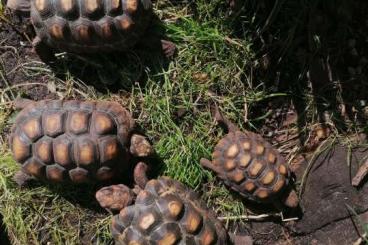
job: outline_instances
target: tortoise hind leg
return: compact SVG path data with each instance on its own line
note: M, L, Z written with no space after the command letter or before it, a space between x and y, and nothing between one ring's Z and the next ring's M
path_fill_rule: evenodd
M33 178L33 177L27 174L20 170L21 171L16 172L14 176L13 175L13 180L19 185L17 186L23 187L27 186L29 183Z
M38 54L40 58L43 62L47 63L51 62L56 61L56 58L53 51L52 52L52 48L47 45L37 36L36 36L33 41L32 43L34 50L34 52Z
M136 157L146 157L152 154L153 152L153 148L152 146L144 136L138 134L134 134L131 136L130 145L130 149L129 149L131 154Z
M176 45L172 42L167 40L163 40L162 38L161 43L161 45L162 51L167 58L172 58L174 55L176 51Z

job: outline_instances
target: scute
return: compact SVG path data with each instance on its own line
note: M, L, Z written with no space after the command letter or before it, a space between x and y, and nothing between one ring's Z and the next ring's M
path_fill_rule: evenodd
M72 162L71 152L72 146L72 140L66 135L62 135L58 137L53 141L53 148L54 158L55 162L65 167L71 166Z
M193 207L187 209L185 214L181 222L184 227L188 233L193 234L197 232L202 226L203 222L203 218L202 217Z
M74 158L77 164L80 165L89 165L93 163L97 162L96 150L95 143L87 137L82 137L84 138L79 138L74 144L73 146L74 150Z
M141 0L125 0L124 3L125 3L124 10L125 10L129 13L131 14L137 11L139 2Z
M78 4L78 0L55 0L57 8L57 15L60 16L61 16L69 20L74 20L78 18L79 17Z
M24 137L23 137L16 133L12 138L11 146L13 154L14 157L16 161L21 162L25 161L26 159L30 157L31 153L31 146Z
M132 28L134 23L131 18L127 15L123 15L116 18L115 19L115 25L118 31L119 30L123 35L123 33L128 31Z
M82 134L87 132L88 131L89 123L89 115L87 112L81 111L77 111L69 113L68 118L68 123L67 127L68 131L74 134Z
M120 12L122 12L122 6L121 8L122 1L120 0L106 0L105 5L106 12L111 15L116 15Z
M145 209L143 210L139 210L139 213L137 219L137 227L140 232L147 235L149 234L156 228L160 221L160 216L158 212L154 209Z
M46 165L42 163L34 158L31 158L24 163L22 167L23 171L26 172L26 173L36 177L41 178L44 176L44 173Z
M94 30L92 25L88 20L84 19L79 19L78 21L71 26L72 31L71 29L72 36L74 41L81 44L88 44L92 42L93 34L94 34Z
M102 19L97 23L97 30L96 28L97 33L102 40L112 40L117 38L117 34L116 29L114 25L113 19L110 17L106 17Z
M98 145L100 154L100 162L102 163L106 163L117 158L120 153L120 148L119 143L116 137L109 136L99 139Z
M69 29L68 22L64 19L59 17L55 17L49 21L48 26L48 32L52 39L56 41L60 41L67 40L69 35Z
M49 136L51 137L55 137L58 135L62 134L64 129L63 128L65 117L65 113L59 112L52 112L50 113L44 113L43 118L43 123L44 133Z
M85 183L89 181L88 172L87 170L79 167L76 168L69 171L69 176L72 181L72 182L79 183Z
M41 123L40 117L33 117L28 120L22 125L22 129L26 136L33 142L40 138L42 136L42 132Z
M43 20L49 17L53 16L54 11L53 1L47 0L32 0L32 3L37 11Z
M45 137L36 142L34 149L35 153L35 156L44 163L47 164L49 164L53 162L53 151L52 153L53 148L52 143L52 139L46 136Z
M65 172L66 172L64 168L61 166L57 164L53 164L55 165L50 165L46 167L46 178L51 181L54 182L62 182L64 179Z
M163 225L162 225L151 234L150 239L158 245L173 245L180 241L181 239L181 232L179 226L175 223L167 223Z
M96 178L101 181L106 181L112 179L115 175L114 170L111 168L106 166L102 166L104 167L99 168L96 173Z
M211 229L207 226L206 226L198 237L197 240L198 241L200 245L212 245L216 244L217 240L217 236L216 233L213 232L213 229Z
M94 20L101 18L103 15L103 13L104 5L102 0L83 0L85 1L81 1L81 4L83 16L91 19Z
M94 132L101 135L107 134L115 132L116 128L115 124L109 115L105 113L100 112L96 112L92 114L92 119L91 123L92 123L91 127Z

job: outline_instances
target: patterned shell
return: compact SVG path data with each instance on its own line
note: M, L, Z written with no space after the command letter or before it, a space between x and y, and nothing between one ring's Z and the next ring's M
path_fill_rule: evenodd
M151 0L31 0L31 19L36 31L38 37L48 45L67 51L80 53L85 52L90 52L120 50L125 50L133 46L139 40L146 29L151 19L152 13Z
M162 177L158 179L149 181L144 190L140 192L134 206L130 206L123 209L119 214L114 216L112 222L112 233L117 245L126 245L130 244L141 245L157 244L162 245L172 245L176 244L185 245L219 245L228 244L227 235L226 231L220 222L216 219L214 214L202 203L196 193L186 187L182 184L166 177Z
M219 177L224 180L225 184L249 199L261 202L266 202L271 200L280 193L289 182L290 172L283 157L267 142L259 135L251 132L245 133L239 131L235 132L231 132L221 139L215 148L212 158L212 162L215 166L219 166L221 170Z
M129 158L126 148L128 138L134 123L129 112L116 103L108 102L90 102L51 100L43 100L29 105L18 114L9 141L15 160L22 164L22 170L26 173L40 179L56 182L71 181L77 183L86 182L92 180L104 181L113 178L115 174L128 168L127 164L121 164L121 159Z

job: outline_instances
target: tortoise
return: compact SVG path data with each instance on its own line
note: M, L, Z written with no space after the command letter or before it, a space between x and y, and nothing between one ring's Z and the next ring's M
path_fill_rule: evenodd
M216 217L214 213L208 209L195 192L191 190L181 183L167 177L160 177L157 179L153 179L148 182L144 189L139 189L134 205L126 206L123 205L119 213L112 217L111 230L116 245L146 245L150 244L171 245L177 244L190 245L200 244L202 245L227 244L231 241L236 244L242 245L251 244L251 240L249 236L241 236L229 235L221 223ZM126 200L132 200L132 194L128 193L126 189L116 185L102 188L96 195L97 200L104 206L107 202L114 202L127 204ZM113 200L112 196L119 196L114 194L115 192L126 193L125 198Z
M155 44L159 41L163 51L168 58L175 53L175 46L172 42L165 40L160 40L154 35L148 34L153 18L152 4L150 0L8 0L7 5L8 8L18 13L30 13L32 23L36 33L33 43L36 51L47 52L47 47L51 47L58 50L76 53L96 53L101 51L108 52L119 50L127 50L131 48L141 41L142 44L149 45Z
M216 106L215 113L215 118L218 122L226 127L229 132L217 144L212 155L212 161L204 158L200 159L200 164L205 168L214 171L219 178L230 188L248 199L260 203L272 203L278 208L283 208L285 206L295 209L298 205L298 198L296 192L290 189L292 178L290 169L282 156L274 147L258 134L248 131L242 132L238 127L223 116Z
M9 139L9 144L15 160L21 164L21 170L15 174L14 179L20 186L25 185L32 177L48 182L63 183L67 182L77 184L90 182L101 183L108 183L130 170L134 167L134 162L138 162L134 169L134 180L139 186L144 186L148 167L143 161L153 154L153 148L145 137L135 132L134 121L130 113L118 103L105 101L54 100L33 101L25 99L18 99L15 104L17 108L23 108L16 117Z

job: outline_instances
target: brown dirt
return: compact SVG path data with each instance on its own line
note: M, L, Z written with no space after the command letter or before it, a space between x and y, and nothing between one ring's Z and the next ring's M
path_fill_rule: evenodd
M30 61L41 61L37 55L32 49L31 40L33 37L32 29L27 25L28 21L26 17L19 17L7 12L5 17L8 21L0 21L0 40L2 40L0 60L2 68L0 67L4 72L5 79L7 84L1 79L0 88L28 83L45 83L45 77L41 75L32 76L32 79L24 73L23 64ZM20 90L24 93L24 96L35 100L45 98L52 98L56 95L50 93L46 87L41 85L29 85ZM9 90L8 94L12 97Z

